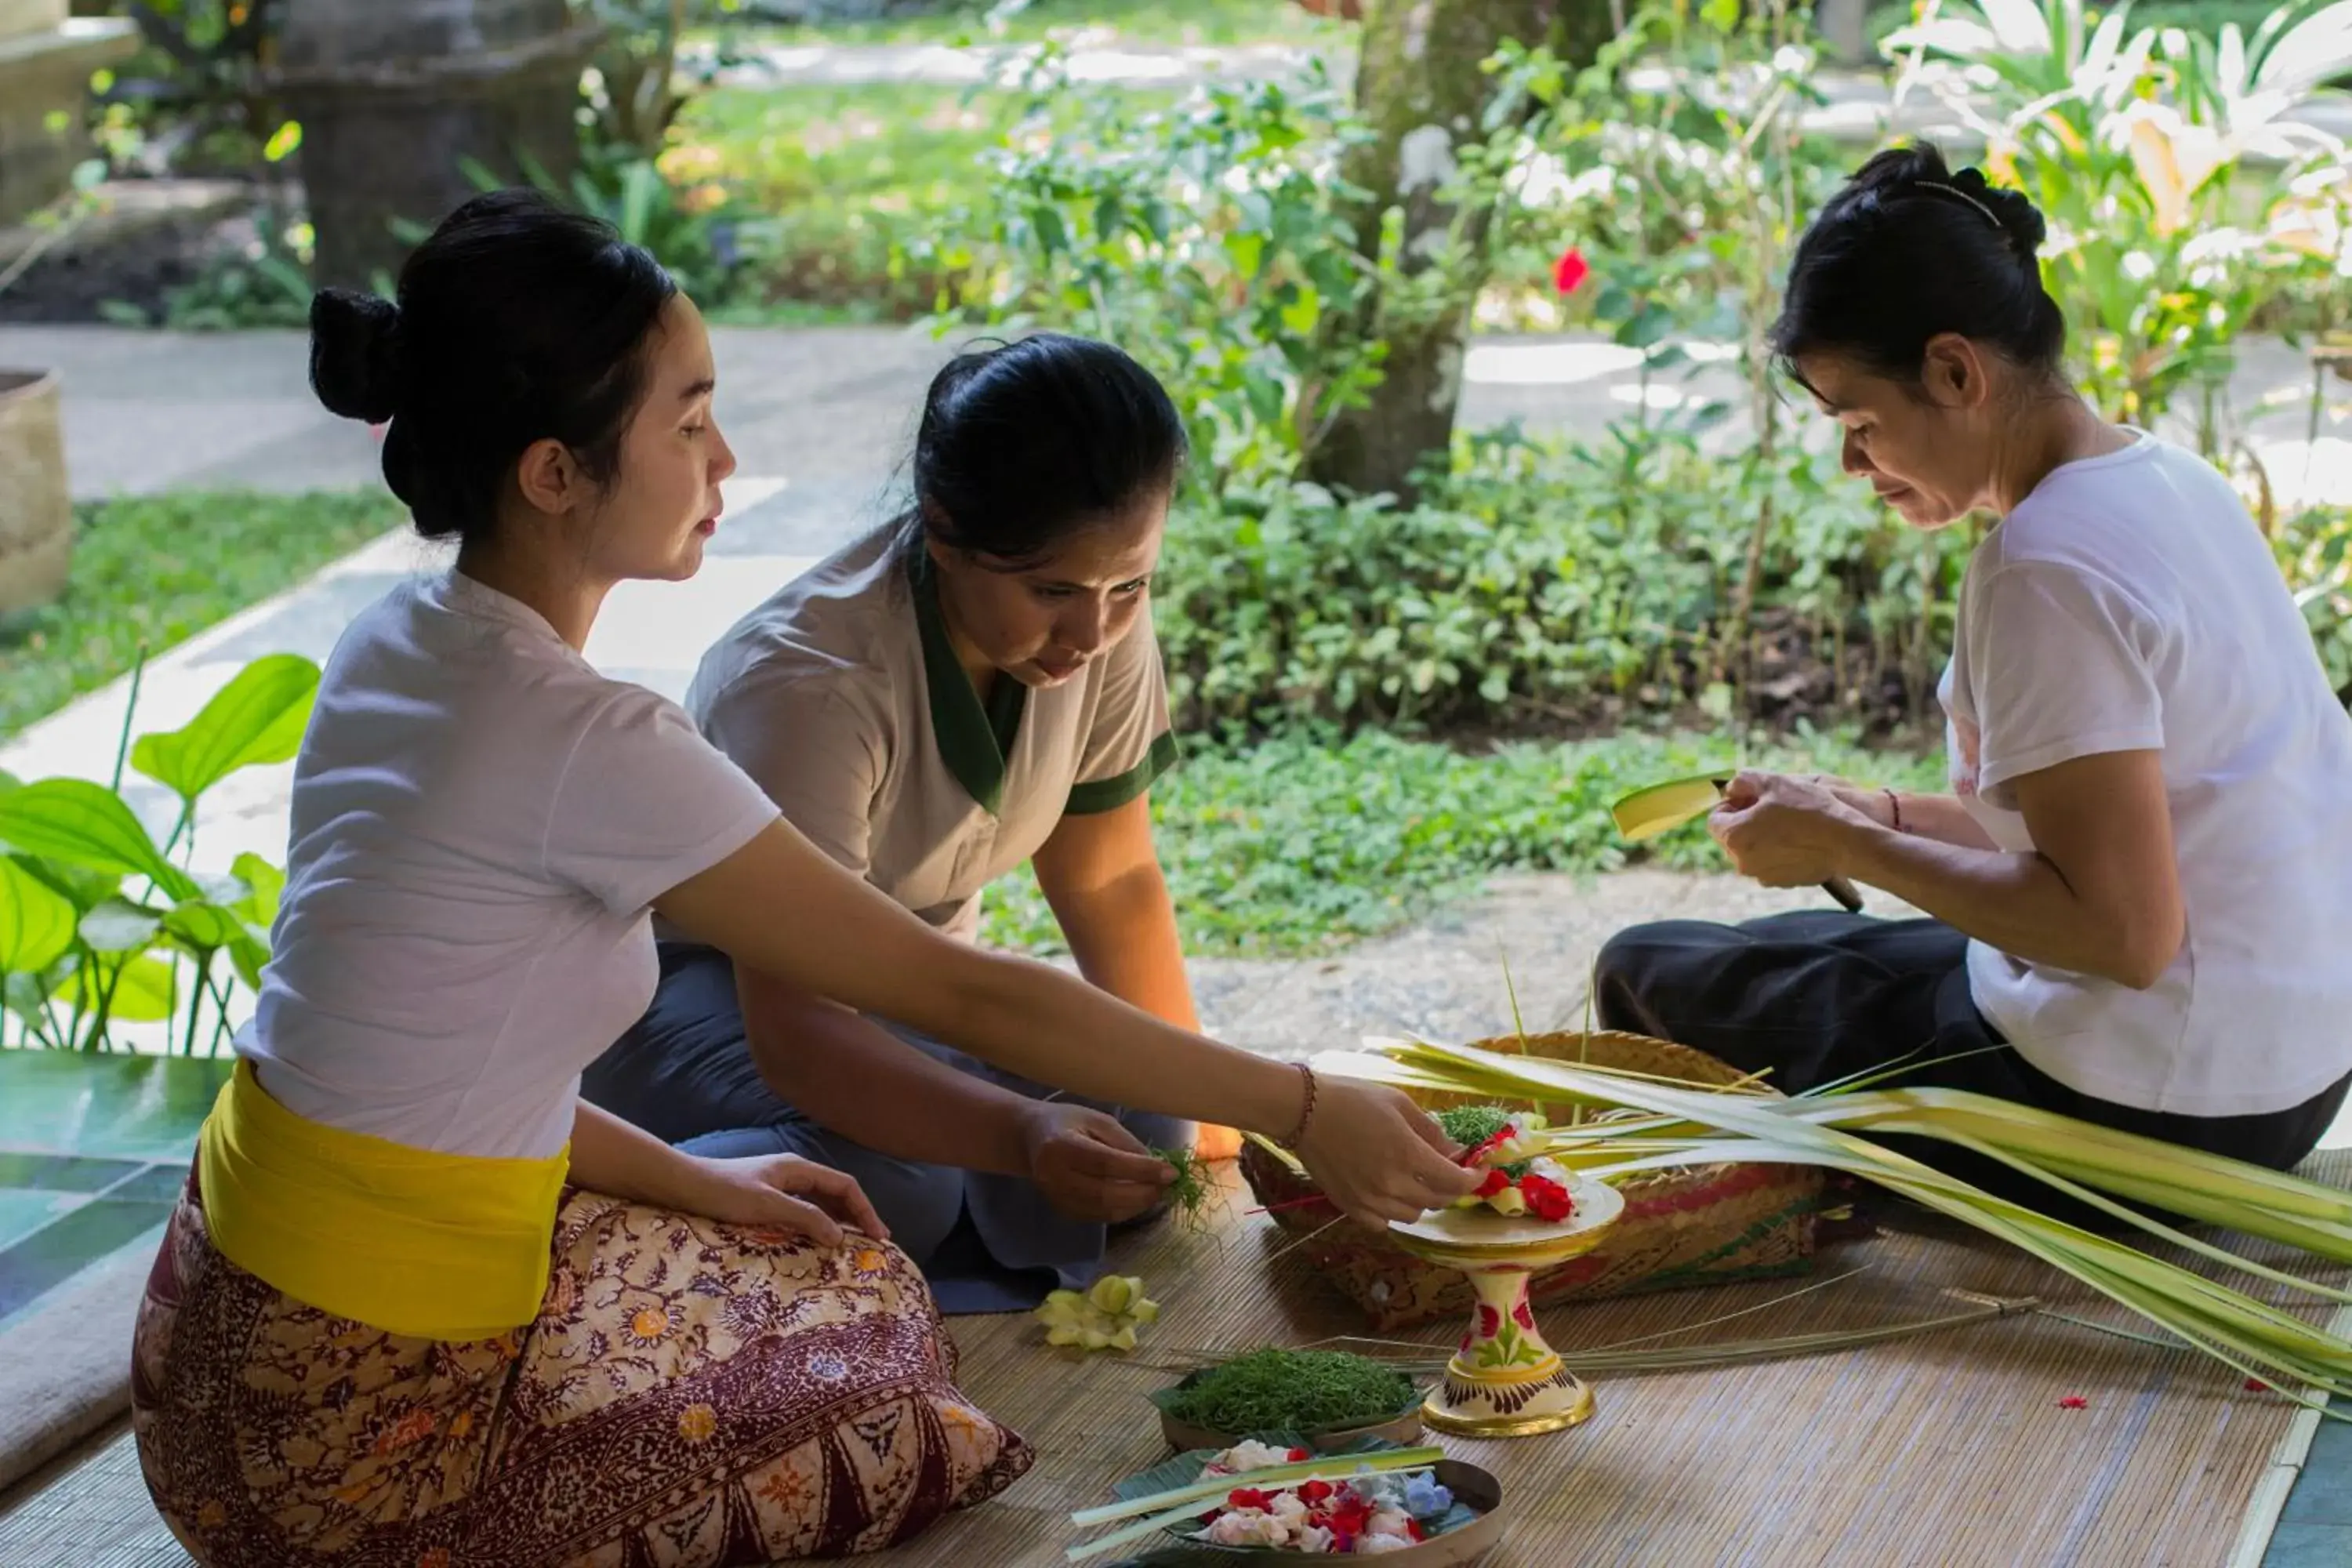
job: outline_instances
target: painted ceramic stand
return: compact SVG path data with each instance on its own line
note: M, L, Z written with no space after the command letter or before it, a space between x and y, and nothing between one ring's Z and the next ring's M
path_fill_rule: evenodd
M1548 1222L1530 1216L1505 1217L1482 1208L1436 1211L1412 1224L1391 1224L1391 1236L1398 1245L1425 1259L1462 1270L1476 1292L1473 1323L1423 1410L1427 1425L1441 1431L1484 1437L1529 1436L1560 1430L1589 1419L1595 1406L1591 1390L1565 1366L1537 1329L1528 1292L1529 1275L1592 1250L1623 1210L1622 1194L1602 1184L1580 1180L1570 1187L1576 1210L1565 1222Z

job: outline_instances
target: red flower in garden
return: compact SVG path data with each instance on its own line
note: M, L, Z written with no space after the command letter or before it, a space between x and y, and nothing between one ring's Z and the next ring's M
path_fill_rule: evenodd
M1570 1216L1574 1210L1574 1205L1566 1188L1560 1184L1538 1175L1530 1174L1520 1179L1519 1187L1531 1210L1545 1221L1557 1223Z
M1514 1320L1524 1329L1532 1331L1535 1327L1530 1305L1527 1300L1522 1299L1515 1306L1513 1311Z
M1479 1334L1481 1338L1494 1338L1499 1331L1501 1320L1499 1311L1491 1305L1481 1303L1478 1308L1479 1321Z
M2061 1398L2058 1402L2059 1408L2075 1410L2087 1408L2087 1401L2083 1395L2070 1394Z
M1590 275L1591 268L1579 247L1571 246L1562 251L1554 263L1552 274L1556 290L1564 296L1574 292Z

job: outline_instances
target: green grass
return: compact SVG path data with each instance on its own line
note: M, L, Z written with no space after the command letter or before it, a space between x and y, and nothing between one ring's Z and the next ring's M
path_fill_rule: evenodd
M194 491L81 504L76 508L77 541L67 591L58 603L0 621L0 739L131 670L143 644L150 658L255 603L282 590L404 520L404 512L387 494L362 492L290 496Z
M674 147L663 159L676 179L721 179L772 231L758 243L756 295L719 313L723 320L887 319L909 319L932 308L937 280L890 276L893 241L943 226L986 177L982 158L1025 119L1034 100L1020 90L871 84L841 87L719 88L696 97L681 116ZM1139 94L1172 102L1172 94Z
M1089 40L1111 38L1129 44L1226 45L1257 43L1309 45L1353 37L1354 27L1320 19L1287 0L1034 0L1024 7L1004 7L997 26L991 26L987 4L951 5L931 13L866 22L759 29L755 37L791 45L950 44L1025 43L1083 33Z
M1940 764L1912 754L1864 752L1843 737L1797 737L1742 748L1734 737L1624 735L1581 742L1514 744L1479 755L1368 731L1343 743L1292 735L1234 750L1197 742L1152 794L1156 837L1189 953L1285 957L1326 952L1402 925L1498 871L1605 871L1628 861L1607 810L1612 802L1639 785L1738 762L1920 788L1941 788ZM1041 953L1062 951L1056 927L1026 873L990 891L985 935L992 943ZM1642 859L1681 868L1724 868L1720 853L1699 824L1645 845Z
M890 278L893 241L941 222L968 197L981 175L981 159L1022 117L1025 99L1018 93L877 84L865 86L712 89L689 104L665 166L717 173L772 229L758 247L756 295L720 315L775 321L791 313L833 312L835 319L908 319L930 307L935 290L930 279Z

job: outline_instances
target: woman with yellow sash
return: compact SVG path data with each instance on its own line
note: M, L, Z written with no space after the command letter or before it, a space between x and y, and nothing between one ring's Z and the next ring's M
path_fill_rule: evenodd
M1024 1442L963 1397L929 1290L847 1176L790 1155L689 1156L579 1100L579 1072L644 1012L657 976L650 913L791 986L891 1016L1003 1068L1118 1103L1257 1131L1290 1142L1347 1212L1377 1222L1445 1204L1471 1184L1440 1134L1400 1096L1263 1059L1159 1021L1076 978L945 937L809 844L672 703L596 673L580 656L603 598L616 582L691 575L735 462L712 417L713 356L698 316L652 258L598 223L509 192L459 208L406 263L395 302L330 289L314 302L311 384L331 411L388 425L383 472L425 536L458 542L453 571L397 588L355 619L329 662L296 770L287 886L259 1002L152 1272L134 1337L133 1416L144 1478L175 1534L206 1568L504 1568L578 1563L709 1568L880 1548L1002 1489L1032 1462Z

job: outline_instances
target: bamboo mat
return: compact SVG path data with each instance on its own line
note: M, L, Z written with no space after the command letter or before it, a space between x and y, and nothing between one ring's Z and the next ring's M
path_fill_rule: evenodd
M2032 1314L1805 1359L1595 1379L1599 1413L1569 1433L1506 1442L1431 1438L1500 1477L1516 1520L1483 1568L1696 1568L1717 1563L1752 1568L2221 1568L2294 1407L2213 1363ZM971 1568L1055 1563L1077 1538L1066 1514L1107 1499L1113 1482L1165 1457L1148 1393L1177 1373L1045 1349L1025 1319L956 1319L965 1391L1037 1445L1038 1466L1000 1500L874 1562L898 1568ZM1776 1280L1543 1310L1544 1331L1567 1354L1764 1306L1672 1343L1759 1338L1947 1316L1969 1307L1947 1290L2041 1299L2052 1308L2138 1331L2145 1323L2016 1251L1931 1215L1906 1215L1877 1236L1824 1250L1815 1280ZM1119 1259L1164 1307L1155 1337L1160 1345L1235 1348L1361 1331L1345 1305L1228 1180L1221 1222L1205 1236L1162 1229ZM2352 1151L2318 1156L2305 1173L2352 1186ZM1448 1349L1460 1326L1435 1325L1403 1336ZM2261 1255L2298 1270L2294 1257L2273 1247ZM1858 1268L1851 1278L1793 1295L1807 1285ZM2294 1306L2324 1322L2325 1302ZM2252 1294L2284 1300L2256 1280Z
M1509 1442L1434 1439L1501 1477L1515 1521L1483 1568L1697 1568L1717 1564L1755 1568L2224 1568L2255 1486L2294 1408L2209 1362L2032 1314L1832 1354L1693 1372L1621 1373L1595 1381L1600 1411L1590 1424L1563 1434ZM1113 1482L1165 1457L1147 1392L1177 1374L1114 1358L1046 1350L1025 1317L953 1319L966 1391L1038 1447L1037 1467L1000 1500L945 1522L912 1545L861 1560L900 1568L1047 1568L1076 1538L1067 1512L1107 1499ZM1969 1305L1947 1292L2041 1298L2052 1308L2128 1329L2140 1322L2021 1255L1932 1216L1905 1216L1877 1236L1824 1250L1816 1280L1778 1280L1544 1310L1544 1331L1562 1351L1605 1345L1761 1307L1669 1343L1756 1338L1947 1316ZM1215 1224L1198 1234L1166 1226L1129 1245L1119 1259L1164 1306L1151 1345L1242 1347L1356 1331L1348 1309L1261 1215L1229 1173ZM0 1563L9 1568L182 1568L188 1563L148 1509L126 1435L0 1512ZM2352 1186L2352 1151L2315 1158L2306 1173ZM1440 1324L1409 1337L1444 1346L1459 1330Z

